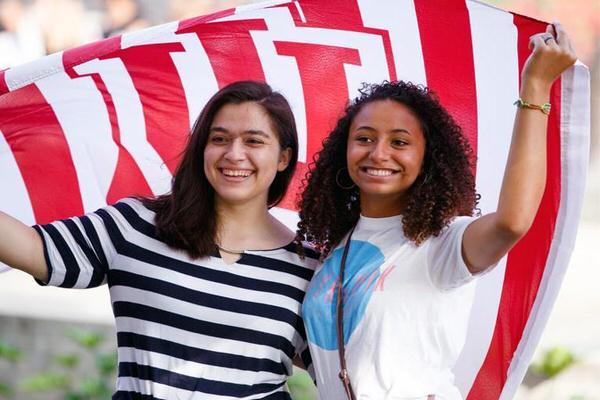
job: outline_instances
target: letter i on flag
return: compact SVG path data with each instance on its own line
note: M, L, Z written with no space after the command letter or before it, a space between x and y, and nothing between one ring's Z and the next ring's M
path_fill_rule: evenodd
M294 110L300 138L299 166L292 189L275 213L293 226L295 219L294 201L309 163L350 97L356 96L361 83L400 79L429 85L461 126L478 156L476 168L477 191L483 196L479 205L483 213L495 209L510 142L521 68L528 55L528 36L546 29L542 22L491 7L476 1L452 0L303 0L295 1L271 1L171 23L53 54L37 61L0 72L0 209L32 225L89 212L126 196L159 194L167 191L190 128L207 99L221 87L236 80L264 80L287 97ZM589 133L589 75L585 66L577 63L553 85L548 131L548 180L540 209L530 233L492 271L477 282L476 299L471 314L466 344L454 372L463 395L470 400L511 399L525 373L555 299L573 247L579 219L587 165Z

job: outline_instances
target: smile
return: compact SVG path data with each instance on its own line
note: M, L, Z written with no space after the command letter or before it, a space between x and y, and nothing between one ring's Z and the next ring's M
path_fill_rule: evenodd
M222 168L224 169L220 169L221 173L226 176L229 177L247 177L249 176L254 172L250 170L238 169L228 169Z
M362 167L361 170L369 175L381 177L390 176L398 172L394 170L390 169L380 169L376 168Z

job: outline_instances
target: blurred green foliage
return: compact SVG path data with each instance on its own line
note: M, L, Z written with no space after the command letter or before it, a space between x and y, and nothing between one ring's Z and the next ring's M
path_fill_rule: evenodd
M554 377L575 361L575 358L572 352L563 347L554 347L544 352L542 358L538 362L534 362L531 366L533 372L544 376L550 378Z
M17 391L28 393L39 393L56 392L57 396L65 400L104 400L110 398L113 390L114 377L117 367L117 356L116 352L105 353L100 351L100 347L104 340L104 336L97 332L73 328L68 330L64 335L80 346L80 351L76 353L59 353L54 356L54 365L51 371L44 371L23 379L16 384L0 381L0 399L9 399L14 397ZM23 351L6 343L0 342L0 358L16 365L23 357ZM77 370L84 358L92 358L95 368L88 372L84 379L76 379L76 376L86 375Z
M292 396L293 400L315 400L317 397L316 392L317 394L316 388L312 380L307 372L303 370L295 368L294 373L288 381L288 387Z
M16 385L0 381L0 399L9 399L14 397L17 391L33 394L53 392L57 393L57 397L67 400L102 400L109 399L113 393L114 377L117 367L117 352L103 352L99 350L105 339L103 335L97 332L73 328L68 330L64 335L80 346L80 351L75 353L60 353L53 356L54 365L51 371L44 371L20 380ZM294 400L316 400L316 389L311 378L306 371L295 368L293 376L288 380L288 387ZM18 363L24 355L21 349L0 341L0 358L14 364ZM82 379L76 379L75 376L81 376L82 360L92 357L96 369L89 371L88 376Z

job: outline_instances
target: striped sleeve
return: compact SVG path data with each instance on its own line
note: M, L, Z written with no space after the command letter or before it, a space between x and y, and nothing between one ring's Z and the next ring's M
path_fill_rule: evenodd
M39 284L69 288L90 288L98 286L106 282L108 267L114 252L105 224L104 218L111 218L107 209L112 207L106 207L92 213L33 227L38 233L42 239L44 248L44 254L48 270L48 282L37 281Z

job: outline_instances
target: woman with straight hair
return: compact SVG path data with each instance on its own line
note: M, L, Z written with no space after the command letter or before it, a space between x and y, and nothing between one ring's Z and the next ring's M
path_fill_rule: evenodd
M465 341L469 314L474 298L474 279L490 269L525 235L534 220L546 183L546 133L551 85L576 59L568 37L558 23L531 38L532 52L524 67L512 140L497 210L480 217L472 217L477 201L473 174L474 156L460 128L427 88L403 82L388 82L364 87L360 96L351 103L327 139L312 169L302 198L298 239L314 242L327 258L317 270L307 292L303 312L320 398L324 400L359 399L459 400L463 398L454 382L453 369Z
M108 283L116 323L118 350L118 376L113 399L290 399L285 384L296 356L309 368L311 363L300 313L300 306L318 256L308 248L303 260L297 255L294 234L268 212L283 199L296 165L298 146L294 117L287 101L265 83L246 81L225 86L209 100L197 120L168 194L152 198L128 198L90 214L31 228L0 212L0 261L30 274L42 284L72 288L88 288Z

